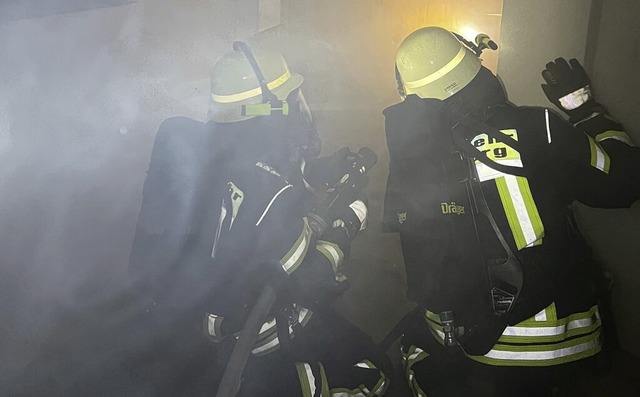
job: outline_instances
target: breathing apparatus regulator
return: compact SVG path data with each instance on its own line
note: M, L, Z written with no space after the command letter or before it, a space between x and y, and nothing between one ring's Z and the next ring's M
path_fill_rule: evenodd
M489 36L483 33L478 34L473 42L466 39L461 35L439 27L424 27L412 33L401 44L396 55L395 72L398 92L403 99L408 95L415 94L422 98L446 99L459 91L470 82L477 74L481 66L480 56L485 49L497 50L498 46Z

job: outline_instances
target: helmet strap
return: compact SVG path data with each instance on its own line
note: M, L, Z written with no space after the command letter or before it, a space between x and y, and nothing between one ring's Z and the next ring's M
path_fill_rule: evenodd
M253 54L247 44L241 41L235 41L233 44L234 51L240 51L245 56L252 68L260 85L262 98L262 104L258 104L242 105L242 116L266 116L271 115L273 111L277 111L284 115L288 115L289 107L286 101L280 101L277 97L269 88L262 72Z
M397 65L394 66L395 70L395 76L397 84L397 90L399 94L403 100L406 98L406 91L405 91L403 82L399 71Z

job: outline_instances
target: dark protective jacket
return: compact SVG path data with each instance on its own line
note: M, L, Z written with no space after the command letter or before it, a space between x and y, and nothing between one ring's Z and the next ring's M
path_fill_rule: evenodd
M443 102L410 96L403 102L385 110L387 142L391 154L384 217L386 229L400 232L410 297L426 309L425 316L437 335L443 336L437 313L452 310L465 330L460 343L471 358L494 365L551 365L593 355L600 349L599 338L600 320L586 267L587 246L571 232L567 219L569 203L577 199L590 206L605 208L628 206L640 196L640 154L619 124L603 115L598 115L574 128L547 108L516 107L503 101L492 106L477 118L517 141L518 150L492 138L483 131L473 131L464 138L499 164L521 168L523 177L502 173L481 162L472 162L470 174L452 165L450 153L461 150L451 139L451 127L456 122ZM491 226L474 215L474 208L463 180L467 175L478 181L490 210L503 236L521 263L524 281L519 297L509 315L496 317L493 313L486 268L487 263L503 261L505 255Z
M171 118L162 123L157 135L144 188L142 205L130 260L130 270L140 289L153 303L150 310L173 330L172 343L176 332L190 332L191 339L201 337L202 332L215 342L222 340L233 341L264 285L268 283L278 288L278 298L273 311L262 326L252 354L258 356L272 355L254 361L253 371L281 376L274 380L278 389L291 387L292 393L311 395L316 388L329 392L328 387L340 386L381 395L387 387L383 373L365 358L372 354L364 336L351 332L315 309L330 303L344 288L346 278L342 273L342 265L349 253L350 241L344 228L331 228L319 238L311 230L306 215L317 204L313 195L307 190L302 171L304 163L291 163L286 153L288 148L274 140L274 136L259 130L259 120L226 125L204 124L185 118ZM289 350L283 353L281 337L291 337ZM292 370L297 374L292 384L288 376ZM357 341L334 346L351 338ZM260 371L261 365L272 369Z
M141 289L167 317L176 316L191 323L201 323L204 316L206 330L213 339L239 331L262 287L268 281L281 287L283 306L295 304L301 322L305 324L311 314L307 307L335 297L338 284L345 280L340 268L349 248L348 236L338 231L330 231L319 241L311 230L305 216L316 204L314 197L305 187L300 164L293 166L280 160L283 156L268 149L268 143L258 141L269 138L255 134L252 142L243 130L220 132L214 123L206 124L185 118L171 118L162 123L157 135L143 193L143 200L130 260L130 270ZM261 341L268 336L275 339L275 328L271 323L270 335L261 335Z

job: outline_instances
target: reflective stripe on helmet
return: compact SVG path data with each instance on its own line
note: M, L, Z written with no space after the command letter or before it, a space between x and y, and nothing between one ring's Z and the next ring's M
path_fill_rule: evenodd
M467 52L464 46L461 45L460 49L454 58L441 68L437 71L425 77L418 80L412 81L404 81L405 89L413 89L422 87L435 81L441 78L450 72L461 63Z
M221 103L230 103L242 101L262 94L261 87L256 87L256 88L239 93L235 94L225 95L219 95L212 93L211 97L214 102ZM287 70L281 76L267 84L268 90L273 90L282 85L291 78L291 73Z

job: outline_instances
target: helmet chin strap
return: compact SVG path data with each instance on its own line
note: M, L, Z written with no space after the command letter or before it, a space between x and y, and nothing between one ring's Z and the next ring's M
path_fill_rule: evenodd
M395 76L397 84L397 90L399 94L403 101L407 97L406 92L404 88L404 84L402 80L402 78L398 69L397 65L394 66L395 72Z
M282 115L287 115L289 111L289 107L286 101L280 101L277 97L269 88L262 72L253 54L247 44L241 41L235 41L233 44L234 51L239 51L245 56L252 68L260 85L262 98L262 104L251 104L242 106L242 116L266 116L270 115L275 111L279 111Z

